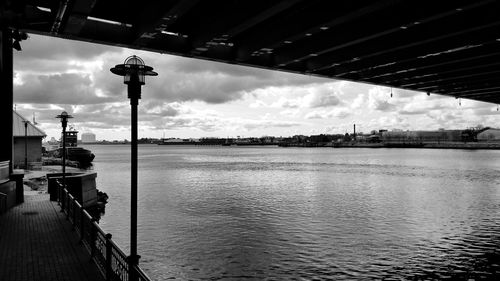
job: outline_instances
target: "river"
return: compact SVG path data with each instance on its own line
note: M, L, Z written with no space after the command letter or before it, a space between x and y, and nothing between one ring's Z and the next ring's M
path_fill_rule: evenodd
M139 150L139 196L138 251L141 256L140 264L153 279L202 280L360 280L480 279L485 278L493 280L500 276L500 151L472 150L402 149L238 147L169 146L140 145ZM113 234L113 238L127 253L129 241L130 187L130 147L126 145L86 145L96 156L93 169L98 173L97 184L110 198L100 223L104 230Z

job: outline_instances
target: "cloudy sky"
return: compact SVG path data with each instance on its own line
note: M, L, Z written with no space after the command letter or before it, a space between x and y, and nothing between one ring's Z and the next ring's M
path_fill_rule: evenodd
M53 118L64 110L73 115L70 125L81 132L94 132L98 139L117 140L130 139L130 108L122 78L111 73L109 69L133 54L140 56L160 74L156 77L148 77L142 91L142 97L139 107L139 137L243 137L271 135L279 136L343 133L352 131L352 126L355 122L358 129L364 132L381 129L427 130L441 128L458 129L479 125L497 127L500 115L496 105L466 100L459 101L453 98L394 89L392 99L389 88L371 85L278 72L120 48L46 37L31 35L28 40L22 42L23 51L14 53L14 100L18 112L29 119L35 114L36 120L49 137L60 137L60 120Z

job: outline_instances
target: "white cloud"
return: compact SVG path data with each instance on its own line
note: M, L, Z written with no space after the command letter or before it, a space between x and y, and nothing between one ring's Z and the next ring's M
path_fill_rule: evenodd
M368 97L368 105L370 109L378 111L387 112L391 112L395 110L396 106L392 103L389 102L390 96L390 92L387 91L387 88L381 87L373 87L373 88L369 90Z
M491 104L462 100L462 106L453 98L395 89L391 99L390 88L265 70L99 45L33 35L29 40L23 43L23 51L15 53L14 98L20 112L27 117L35 113L42 129L60 133L60 125L54 116L65 110L75 114L72 122L81 130L102 132L113 138L127 138L130 119L130 108L123 79L111 73L108 68L120 63L129 55L136 54L140 56L159 73L159 77L148 77L144 87L139 108L139 119L142 132L148 136L160 136L163 130L185 137L194 137L209 134L216 136L239 135L242 130L257 135L267 134L282 135L316 133L341 133L352 130L352 123L360 124L364 131L386 128L426 129L433 128L462 128L479 124L490 126L498 125L499 112ZM334 128L325 128L334 123Z
M304 116L307 119L325 119L338 118L343 119L351 115L351 111L349 109L345 108L333 108L335 109L327 110L315 110L308 113Z
M354 100L350 103L351 108L354 109L358 109L360 108L366 103L367 99L365 94L358 94Z

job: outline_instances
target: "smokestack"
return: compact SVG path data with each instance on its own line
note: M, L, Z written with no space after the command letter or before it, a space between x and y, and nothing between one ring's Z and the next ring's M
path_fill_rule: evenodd
M354 131L353 136L355 140L356 138L356 124L354 124L353 129L354 127Z

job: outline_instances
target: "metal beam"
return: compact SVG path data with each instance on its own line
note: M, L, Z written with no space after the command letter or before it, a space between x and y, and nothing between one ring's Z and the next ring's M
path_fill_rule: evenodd
M162 35L161 32L166 31L194 7L199 3L199 0L193 0L189 1L178 1L174 6L170 6L168 1L160 1L157 3L151 4L145 8L137 18L135 24L134 29L130 35L130 39L133 45L144 45Z
M497 87L476 88L471 90L465 90L458 92L447 92L448 94L455 95L455 94L458 95L466 96L470 94L471 95L475 95L482 92L500 92L500 86L495 86Z
M429 7L425 7L415 2L404 3L399 13L395 13L391 10L383 10L382 13L375 14L363 21L374 23L367 25L362 22L346 27L331 29L321 36L312 36L277 51L276 65L286 65L299 60L311 59L310 66L320 65L326 61L323 55L330 54L329 58L333 58L349 60L355 57L362 58L364 54L376 53L382 49L386 49L395 46L402 46L409 45L415 42L424 41L429 38L436 38L440 35L459 31L470 26L468 20L458 21L458 17L467 17L479 22L478 15L482 16L484 12L479 8L493 1L487 0L465 7L458 11L443 2ZM350 52L351 47L357 45L361 51L357 52ZM343 49L348 56L342 57L342 53L334 52ZM459 2L454 2L455 7L459 6ZM325 36L331 40L324 40ZM484 15L482 20L486 21ZM304 53L305 49L309 53ZM428 27L432 24L433 28Z
M444 84L445 83L435 85L427 86L421 86L416 89L417 90L435 93L438 94L445 94L449 93L452 95L456 93L464 92L468 91L472 89L486 89L496 87L500 87L500 81L491 80L485 79L479 79L475 80L469 80L465 83L455 82Z
M89 16L97 1L98 0L76 0L71 3L69 9L70 11L67 20L64 25L64 33L74 35L78 35L86 24L88 16Z
M500 61L497 60L490 63L485 62L481 63L468 65L463 67L456 65L452 65L451 68L447 68L448 70L443 69L439 69L439 71L421 71L423 72L415 71L407 72L403 73L399 78L392 76L375 78L371 76L370 80L377 81L384 81L384 84L401 84L403 83L425 81L429 79L444 79L467 73L470 74L477 74L486 73L500 68Z
M330 76L341 77L345 76L336 72L346 73L342 67L343 64L347 64L356 63L365 67L370 65L386 65L397 64L399 61L437 56L448 53L457 52L472 48L493 42L495 42L500 31L500 21L494 21L481 26L477 26L452 33L444 33L438 37L426 39L422 41L416 40L409 44L405 45L397 45L397 47L376 50L369 46L366 46L365 51L352 49L350 56L357 54L361 55L359 58L348 61L342 61L322 67L320 71L312 71L315 73ZM350 57L346 54L336 54L341 58Z
M294 11L280 18L279 21L275 20L270 22L242 38L236 40L237 46L239 46L238 57L238 61L245 61L251 58L252 53L264 48L273 49L286 44L290 44L294 46L295 42L307 36L323 32L322 28L332 29L339 26L352 22L360 18L383 10L402 2L401 0L384 0L368 5L354 1L350 1L347 3L340 3L333 1L308 1L309 6L304 7L300 12Z
M483 83L487 85L493 81L498 81L498 73L500 73L500 70L487 73L475 74L459 76L447 79L440 79L432 81L428 81L419 83L413 83L397 85L393 85L396 87L400 87L410 89L417 89L426 90L432 88L438 89L442 88L463 86L464 87L469 84Z
M63 21L67 18L67 14L66 12L68 8L69 2L69 0L61 0L58 7L52 27L50 32L53 34L59 34L59 31L62 25L63 25Z
M224 21L217 20L207 25L207 28L203 29L199 29L197 33L191 34L192 42L192 48L195 49L199 47L204 46L207 42L211 42L215 39L222 39L230 41L233 38L249 29L288 9L301 1L299 0L292 0L288 1L281 1L269 7L267 7L262 11L252 15L248 18L242 20L242 15L238 13L227 15ZM246 7L241 7L241 3L236 3L239 9L243 9ZM248 2L249 4L256 2ZM245 11L241 12L245 14Z
M428 69L468 62L473 63L476 61L499 56L500 54L498 41L494 41L493 43L481 45L475 48L464 49L464 50L457 52L444 53L437 56L430 56L423 58L413 58L401 60L396 63L381 66L373 65L362 68L364 66L362 65L354 63L342 66L342 72L337 69L336 75L344 75L348 73L358 73L362 77L370 77L375 78L394 75L404 71L408 72L418 70Z

